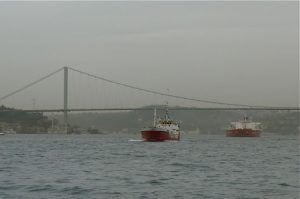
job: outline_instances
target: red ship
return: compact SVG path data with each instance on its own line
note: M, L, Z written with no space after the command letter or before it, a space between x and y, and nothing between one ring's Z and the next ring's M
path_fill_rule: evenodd
M260 123L254 122L253 122L247 118L249 117L244 117L244 120L239 122L231 122L230 128L226 131L226 136L231 137L259 137L261 132L260 125Z
M154 109L154 115L153 126L142 130L141 132L143 140L145 141L156 142L160 142L170 140L175 140L179 141L180 137L179 124L175 121L169 118L168 114L168 110L166 108L166 113L165 118L161 119L156 117L156 109Z

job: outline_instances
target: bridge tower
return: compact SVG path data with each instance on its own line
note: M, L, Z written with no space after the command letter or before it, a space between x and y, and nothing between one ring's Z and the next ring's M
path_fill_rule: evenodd
M65 132L68 133L68 110L67 112L68 108L68 67L64 67L64 120Z

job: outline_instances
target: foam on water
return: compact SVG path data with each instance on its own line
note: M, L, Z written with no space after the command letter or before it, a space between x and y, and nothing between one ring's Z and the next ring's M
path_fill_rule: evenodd
M145 140L137 139L130 139L129 142L141 142Z

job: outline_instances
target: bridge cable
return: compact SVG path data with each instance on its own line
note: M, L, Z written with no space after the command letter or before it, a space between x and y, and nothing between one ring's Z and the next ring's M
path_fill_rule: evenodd
M7 98L20 92L40 82L50 77L59 72L63 70L63 67L59 69L39 79L33 82L28 84L25 86L10 93L0 98L0 102L1 101Z
M215 101L198 99L194 98L190 98L176 95L169 94L161 92L151 90L142 88L119 82L111 80L98 76L85 72L75 69L71 67L67 67L71 70L85 75L90 77L98 79L115 84L133 89L159 95L164 96L166 96L174 98L200 102L214 104L223 105L236 106L240 107L259 108L267 108L267 106L255 106L243 104L228 103Z

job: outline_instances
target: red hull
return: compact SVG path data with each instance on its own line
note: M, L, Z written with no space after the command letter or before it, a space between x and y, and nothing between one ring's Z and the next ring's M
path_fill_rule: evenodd
M232 130L227 130L226 132L226 136L229 137L258 137L260 136L260 132L259 130L245 129L230 129Z
M159 142L163 141L170 140L170 136L168 132L164 131L157 130L153 129L154 130L147 130L141 131L142 137L145 140L143 141Z

